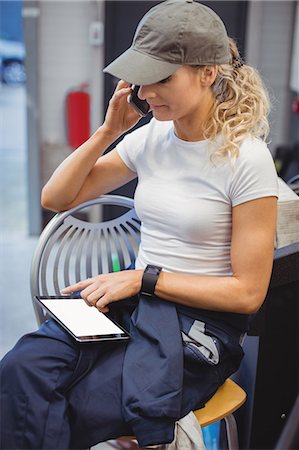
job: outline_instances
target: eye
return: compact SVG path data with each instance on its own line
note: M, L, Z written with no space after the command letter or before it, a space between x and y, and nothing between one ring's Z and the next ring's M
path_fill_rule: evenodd
M172 76L170 74L170 76L160 81L159 80L159 84L164 84L171 80Z

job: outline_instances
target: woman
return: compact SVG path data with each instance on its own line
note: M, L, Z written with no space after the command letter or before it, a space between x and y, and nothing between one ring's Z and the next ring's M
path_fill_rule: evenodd
M62 448L90 446L98 442L134 432L141 446L172 442L175 421L204 404L231 373L238 369L242 356L239 340L247 327L248 316L259 309L266 295L271 272L276 219L277 179L271 155L263 140L267 135L268 96L257 72L241 62L235 43L228 37L222 21L211 9L191 0L168 0L151 9L140 22L131 47L104 70L121 79L110 101L103 125L58 167L42 191L42 206L57 211L67 210L82 202L108 192L138 177L135 199L136 210L142 222L141 241L135 269L95 277L65 288L64 294L79 290L86 302L102 311L114 314L130 328L131 339L128 344L78 345L57 325L50 320L36 332L24 337L3 360L3 398L7 399L8 421L4 435L4 448ZM104 155L105 149L140 121L140 116L127 101L133 83L140 86L138 96L149 104L153 117L150 123L128 134L115 149Z

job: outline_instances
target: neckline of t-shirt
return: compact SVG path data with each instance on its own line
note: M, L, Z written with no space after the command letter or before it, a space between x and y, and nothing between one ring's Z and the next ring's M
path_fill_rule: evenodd
M189 147L195 147L197 148L202 147L206 147L209 142L209 140L191 141L186 141L182 139L181 139L175 134L175 130L173 124L170 130L170 135L171 139L182 146Z

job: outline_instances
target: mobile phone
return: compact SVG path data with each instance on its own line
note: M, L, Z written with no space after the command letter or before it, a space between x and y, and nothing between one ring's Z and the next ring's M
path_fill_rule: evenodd
M128 97L128 102L140 115L144 117L145 116L149 113L150 109L150 107L146 100L142 100L138 97L138 93L140 86L136 85L132 85L132 92Z

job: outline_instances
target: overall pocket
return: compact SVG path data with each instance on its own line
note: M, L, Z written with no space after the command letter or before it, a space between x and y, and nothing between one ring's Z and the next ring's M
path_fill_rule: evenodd
M183 345L188 352L192 353L193 356L204 363L207 363L211 365L217 365L220 360L221 349L222 345L220 340L214 336L208 335L206 332L205 323L197 320L195 320L192 325L190 329L187 333L182 332Z

